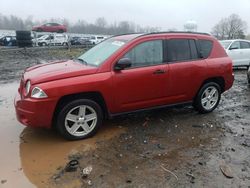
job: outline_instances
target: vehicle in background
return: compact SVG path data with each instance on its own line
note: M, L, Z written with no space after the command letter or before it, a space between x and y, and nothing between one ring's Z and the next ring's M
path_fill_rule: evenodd
M84 37L72 37L70 41L71 45L92 45L92 42L88 39L90 38Z
M4 37L0 38L0 46L17 46L17 44L16 37L14 36L2 36Z
M237 39L235 40L224 40L220 41L221 45L223 46L227 53L230 58L232 59L234 68L235 67L249 67L250 59L250 41L246 40Z
M165 33L136 34L130 34L111 37L87 51L76 59L38 65L28 68L23 74L15 101L17 118L22 124L33 127L56 128L61 135L70 140L77 140L93 136L102 124L104 118L111 118L118 115L149 109L178 105L193 105L194 109L202 113L212 112L220 102L221 94L232 87L234 79L232 68L232 61L227 55L224 49L215 38L207 34L197 33L169 32Z
M91 36L90 39L91 43L94 44L94 45L99 43L106 39L108 37L100 36Z
M67 32L67 29L65 25L63 25L56 23L48 23L44 24L40 26L34 26L32 29L32 31L41 32L56 32L60 33Z
M38 46L42 46L55 45L53 46L58 45L68 45L68 35L62 34L52 34L48 35L44 35L39 38L35 39L32 40L34 41L32 42L37 43Z
M250 65L249 63L248 73L247 71L247 77L248 83L250 86Z

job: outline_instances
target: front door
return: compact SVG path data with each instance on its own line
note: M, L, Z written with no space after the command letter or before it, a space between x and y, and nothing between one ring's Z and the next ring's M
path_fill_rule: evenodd
M146 108L153 106L162 105L166 94L164 89L167 85L168 65L163 63L163 40L152 40L150 41L144 42L134 47L125 54L123 58L129 58L132 63L131 67L120 71L113 71L113 82L114 86L116 109L118 109L118 112L123 112Z
M238 41L236 41L232 43L228 51L227 52L229 56L232 60L233 62L233 66L237 66L242 65L242 64L244 60L244 58L242 50L240 48L240 42Z

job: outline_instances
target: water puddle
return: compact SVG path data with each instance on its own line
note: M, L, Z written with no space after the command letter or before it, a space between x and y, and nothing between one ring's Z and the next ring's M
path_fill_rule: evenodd
M50 177L51 177L58 167L65 165L68 159L68 155L74 154L78 151L85 151L91 149L95 149L97 143L110 139L124 132L124 129L118 127L110 123L106 123L93 138L79 141L71 142L65 140L56 133L50 130L34 129L23 126L15 119L15 110L13 104L13 99L18 87L18 83L12 83L1 85L0 96L0 136L1 140L0 145L1 152L0 153L0 180L4 182L0 184L0 186L4 188L13 187L43 187L48 186L47 183Z

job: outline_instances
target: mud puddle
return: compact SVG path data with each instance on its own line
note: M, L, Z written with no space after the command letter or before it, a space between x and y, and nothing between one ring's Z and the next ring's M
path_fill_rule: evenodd
M53 131L38 129L33 129L25 127L18 122L15 117L15 112L13 104L13 99L18 87L18 82L1 85L0 94L0 136L1 140L0 145L1 152L0 153L0 181L1 179L0 187L6 188L9 187L50 187L47 182L59 166L63 166L68 160L68 155L73 155L79 151L85 151L95 149L97 143L106 141L124 132L125 129L110 123L106 123L94 138L87 139L83 141L68 142L63 139Z

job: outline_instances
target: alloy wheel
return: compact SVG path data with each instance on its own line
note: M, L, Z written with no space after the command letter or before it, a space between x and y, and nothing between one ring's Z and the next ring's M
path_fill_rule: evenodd
M201 104L204 109L209 110L213 109L214 107L217 103L219 99L219 93L218 89L214 86L210 86L206 88L202 94L201 99Z
M80 105L70 110L67 114L65 118L65 127L69 134L79 137L80 136L84 136L90 133L95 127L97 123L97 114L95 110L91 107L87 105Z

